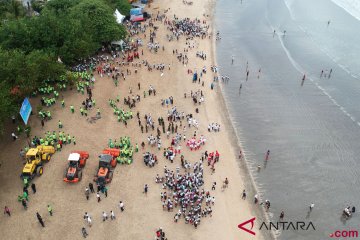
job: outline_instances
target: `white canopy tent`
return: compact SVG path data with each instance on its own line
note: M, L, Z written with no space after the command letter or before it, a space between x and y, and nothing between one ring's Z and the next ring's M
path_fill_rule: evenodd
M80 157L80 154L78 153L70 153L68 160L69 161L79 161Z
M125 16L123 15L116 9L114 15L118 24L122 24L123 19L124 21Z
M112 41L111 44L114 45L122 46L126 43L122 40L118 41Z

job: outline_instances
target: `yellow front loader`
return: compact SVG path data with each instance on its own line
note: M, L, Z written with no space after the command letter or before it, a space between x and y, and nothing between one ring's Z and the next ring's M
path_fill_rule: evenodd
M55 148L52 146L44 146L40 145L35 148L30 148L26 154L26 163L24 167L21 176L23 180L24 178L24 183L27 182L35 177L36 175L41 176L43 173L43 162L47 162L50 161L51 157L55 152Z

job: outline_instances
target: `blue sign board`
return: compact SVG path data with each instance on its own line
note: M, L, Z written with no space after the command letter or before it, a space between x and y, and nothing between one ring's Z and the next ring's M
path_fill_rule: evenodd
M130 10L130 15L135 16L143 14L142 13L142 9L140 8L134 8Z
M25 124L27 124L30 114L32 110L31 104L30 103L28 99L29 98L25 98L23 102L20 110L20 114Z

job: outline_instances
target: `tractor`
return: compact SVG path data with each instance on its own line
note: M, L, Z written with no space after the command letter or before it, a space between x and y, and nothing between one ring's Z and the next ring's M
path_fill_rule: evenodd
M26 156L26 163L23 169L21 176L24 179L30 180L34 178L36 175L41 176L43 173L43 162L50 161L51 157L51 155L55 153L55 150L53 146L44 146L40 145L35 148L31 148L27 151Z
M66 182L70 182L74 183L75 182L79 182L82 178L82 170L86 164L86 161L89 157L89 153L85 151L74 151L69 154L68 161L68 165L66 171L65 169L64 179L62 179Z
M111 167L115 168L117 164L117 157L121 156L120 155L120 150L115 148L107 148L103 150L103 154L108 154L112 156L112 159L110 163Z
M100 186L104 186L108 183L111 182L113 175L113 169L117 166L117 162L116 158L120 155L120 151L119 149L109 148L105 148L100 156L99 154L99 166L95 174L94 181L98 183Z

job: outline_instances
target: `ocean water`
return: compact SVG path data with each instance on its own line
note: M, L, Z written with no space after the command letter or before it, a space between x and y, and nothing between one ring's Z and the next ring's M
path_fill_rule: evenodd
M348 205L360 208L360 77L360 1L352 0L217 0L215 16L215 28L220 31L221 40L217 42L217 60L221 74L230 77L230 81L223 85L225 99L229 107L231 117L240 137L249 167L259 189L261 198L270 200L271 204L269 215L271 220L277 221L281 211L285 212L285 221L311 221L316 227L316 231L283 231L277 232L278 239L329 239L329 235L336 230L351 229L360 229L360 214L355 213L351 219L344 221L341 217L342 210ZM311 214L307 216L308 207L313 201L315 208ZM268 162L263 161L268 148L271 152ZM246 82L246 69L248 65L249 77ZM261 172L257 171L257 165L261 165ZM302 78L305 73L306 78L302 85ZM236 60L231 64L232 54ZM320 79L320 74L323 69L324 75ZM239 216L239 222L246 220ZM332 75L328 77L332 68Z

